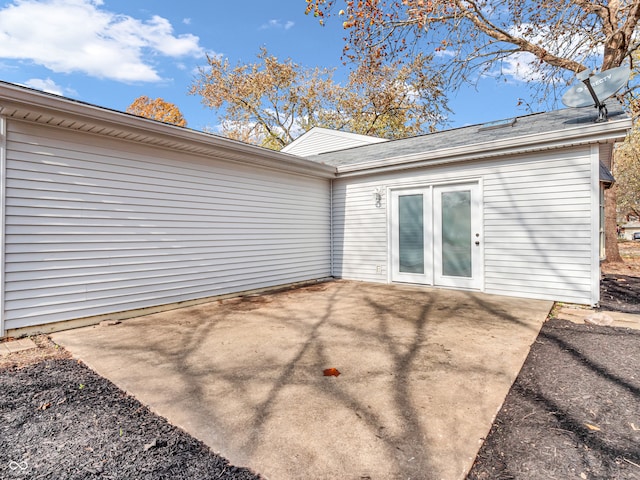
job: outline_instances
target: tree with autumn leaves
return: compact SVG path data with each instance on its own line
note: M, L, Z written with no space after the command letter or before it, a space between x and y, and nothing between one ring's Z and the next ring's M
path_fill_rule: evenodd
M374 68L364 64L358 66L343 85L333 79L333 70L321 68L307 68L290 59L280 60L262 47L254 63L231 65L228 60L218 56L208 57L208 65L200 70L189 92L201 96L203 104L218 111L222 134L228 137L278 150L291 142L302 133L316 126L387 138L401 138L432 130L443 121L446 103L437 78L423 73L430 58L419 54L401 66L393 62Z
M426 74L438 72L447 82L451 91L466 83L475 83L483 76L506 77L516 75L531 81L535 99L556 102L558 89L563 90L573 79L576 73L589 69L601 71L620 66L626 62L633 64L632 56L640 44L637 28L640 20L640 0L547 0L534 2L530 0L306 0L306 12L319 18L322 24L331 15L340 18L346 31L345 58L360 64L383 64L390 61L410 62L415 53L432 56ZM607 190L605 202L607 261L620 261L616 232L616 187ZM628 107L633 101L633 87L621 94Z
M126 112L135 115L159 121L176 125L182 127L186 127L187 123L178 107L174 104L166 101L161 98L151 99L146 96L139 96L126 110Z
M613 172L618 186L617 197L617 204L619 217L628 213L632 213L640 217L640 132L637 126L634 131L624 143L620 145L616 153L616 160Z
M636 30L640 16L640 0L549 0L533 2L529 0L306 0L308 13L323 19L331 14L340 17L347 34L344 52L346 58L358 62L410 60L416 53L433 56L429 68L444 74L450 88L455 88L466 82L476 82L481 75L504 76L514 74L513 66L521 65L523 77L528 74L549 94L548 86L564 86L577 73L588 68L604 70L622 65L639 46Z

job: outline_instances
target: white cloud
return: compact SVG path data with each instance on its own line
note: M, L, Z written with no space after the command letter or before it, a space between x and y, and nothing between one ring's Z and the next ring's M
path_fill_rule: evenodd
M587 63L595 58L601 58L603 51L600 45L594 50L590 49L588 39L577 35L565 35L557 36L546 30L533 29L530 24L524 24L518 27L510 27L509 33L522 37L534 44L542 46L548 51L560 57L572 58L579 62ZM500 67L500 73L509 77L515 81L528 82L539 82L550 81L545 76L539 59L533 54L526 52L516 52L504 59Z
M192 18L185 18L182 20L183 24L188 25L190 25L192 20L190 19Z
M296 24L292 21L287 21L283 23L280 19L271 19L265 23L260 26L260 30L269 29L281 29L288 30Z
M23 83L27 86L31 88L58 95L64 95L64 88L57 85L54 81L49 78L44 79L32 78Z
M501 73L517 81L528 82L536 82L543 81L544 79L543 73L540 68L540 62L534 55L527 52L518 52L511 55L502 61L501 68Z
M170 21L156 15L145 22L125 15L120 15L98 8L104 3L100 0L15 0L10 5L0 11L0 58L30 60L51 70L60 73L83 72L92 76L128 82L135 81L161 81L160 74L146 57L156 54L172 57L204 55L197 36L187 34L175 36Z

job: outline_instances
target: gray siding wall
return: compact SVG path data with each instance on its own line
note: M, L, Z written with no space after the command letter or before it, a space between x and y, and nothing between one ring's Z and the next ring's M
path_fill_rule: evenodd
M388 188L412 185L417 186L479 179L482 192L483 206L484 270L484 291L490 293L582 303L593 303L594 260L593 251L593 224L592 213L594 189L591 149L584 148L513 157L509 159L479 162L412 170L399 173L373 175L365 177L342 178L334 181L333 197L334 213L334 275L342 278L386 283L390 279L388 261ZM375 207L374 194L377 187L384 192L381 207Z
M330 275L330 189L328 180L185 154L61 129L8 121L6 187L5 328L9 329L134 309L324 277Z

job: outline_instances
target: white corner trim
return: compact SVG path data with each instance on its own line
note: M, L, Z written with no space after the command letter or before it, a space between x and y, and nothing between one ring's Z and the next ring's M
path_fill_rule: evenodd
M334 184L334 180L330 178L329 183L329 233L330 261L330 265L329 272L331 277L334 277L335 265L334 255L335 251L334 238L334 214L333 210L334 206L333 195Z
M4 337L6 332L5 329L5 233L6 211L6 159L7 137L7 121L5 117L0 116L0 337Z
M591 304L594 305L598 304L600 299L600 250L599 246L600 232L600 158L598 145L592 145L590 151L591 179L591 236L592 240L591 249Z

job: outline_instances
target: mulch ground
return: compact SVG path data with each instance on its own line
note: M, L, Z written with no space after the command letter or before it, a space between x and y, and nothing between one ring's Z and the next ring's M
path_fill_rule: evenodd
M469 480L492 479L607 479L640 479L640 330L574 324L563 320L549 320L544 326L502 407L468 477Z
M466 480L550 479L626 479L631 480L640 479L640 330L576 324L553 318L545 323L517 379L511 389ZM637 244L625 245L628 256L625 264L606 265L601 282L601 309L640 314L640 280Z
M139 402L82 364L54 351L46 358L33 361L33 353L25 352L22 361L0 370L0 479L231 479L250 480L262 478L247 469L232 466L226 459L211 452L206 445L151 412Z
M601 291L600 308L603 310L611 310L634 314L640 314L640 277L617 274L604 274L601 280Z
M640 330L584 325L553 319L546 322L504 404L498 415L469 475L467 480L550 479L640 479ZM45 337L34 338L39 348L0 358L0 478L135 479L258 479L262 477L244 468L234 467L203 444L148 410L145 406L75 360ZM602 307L630 313L640 313L640 262L606 269L601 288Z

